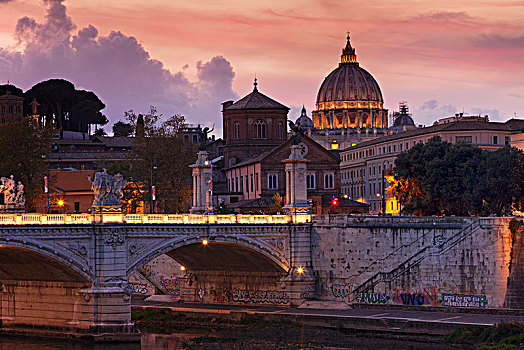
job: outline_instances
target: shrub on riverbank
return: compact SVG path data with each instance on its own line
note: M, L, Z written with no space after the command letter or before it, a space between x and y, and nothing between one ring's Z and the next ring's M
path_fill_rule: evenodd
M476 327L470 326L458 328L445 338L447 341L453 344L461 344L474 346L479 349L486 350L506 350L518 348L524 348L524 323L518 322L503 322L491 327Z

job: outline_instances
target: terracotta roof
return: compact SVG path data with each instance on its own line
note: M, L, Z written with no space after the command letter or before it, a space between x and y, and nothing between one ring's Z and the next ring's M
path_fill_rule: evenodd
M520 119L511 119L504 123L500 122L467 121L462 121L433 125L428 127L424 127L406 131L397 134L385 136L371 140L362 142L354 146L344 149L343 151L358 149L364 147L390 141L428 134L447 131L459 131L482 130L504 131L509 132L519 130L524 127L524 120Z
M230 106L225 109L227 110L253 109L282 109L289 110L288 107L276 101L261 93L257 90L255 90L249 94L238 101L234 103Z

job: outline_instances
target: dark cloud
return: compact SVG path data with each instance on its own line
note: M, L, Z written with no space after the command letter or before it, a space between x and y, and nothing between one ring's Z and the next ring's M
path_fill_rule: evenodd
M439 119L455 115L457 113L464 111L464 115L482 115L480 116L488 115L490 120L495 121L500 120L500 114L498 109L493 109L477 107L470 107L466 109L460 108L449 104L445 105L440 105L436 99L432 99L423 102L421 105L412 110L412 117L417 125L421 124L430 125L435 121Z
M146 110L149 105L155 105L165 116L177 113L184 114L190 123L212 123L220 120L221 102L239 97L232 89L232 84L235 74L229 61L221 56L217 56L206 62L200 61L196 62L197 78L191 82L183 72L172 72L165 68L162 62L151 58L149 54L136 38L124 34L118 31L113 31L107 35L100 35L96 27L90 25L75 32L75 25L66 13L66 9L61 0L45 0L47 14L42 24L27 16L18 20L15 32L15 36L23 50L19 51L0 48L0 80L9 80L25 89L40 81L51 78L62 78L70 80L80 88L91 90L98 94L108 107L104 111L112 123L120 119L125 110L132 109L139 111Z
M0 0L0 3L5 3L10 2L13 0Z
M524 35L510 36L498 34L490 34L488 35L482 35L478 37L473 40L474 44L479 47L494 48L501 48L522 51L524 50Z
M412 17L411 19L417 21L424 21L453 22L470 21L475 19L466 12L462 11L458 12L446 11L440 11L436 12L427 13Z

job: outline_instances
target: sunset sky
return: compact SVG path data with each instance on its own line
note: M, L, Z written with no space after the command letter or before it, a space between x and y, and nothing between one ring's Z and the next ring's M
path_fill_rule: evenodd
M333 1L329 0L263 1L218 0L198 1L74 0L0 0L0 83L9 81L25 90L41 80L57 77L71 80L77 87L95 91L107 106L105 112L112 124L122 118L123 110L145 111L151 103L166 115L182 112L190 122L221 125L220 103L229 99L238 99L251 91L253 79L256 74L261 92L293 108L289 118L294 119L303 103L309 111L313 109L318 89L324 78L338 65L347 30L351 31L351 41L361 66L373 75L381 87L387 109L397 110L398 101L407 101L417 124L430 124L437 118L460 112L489 114L491 120L505 120L516 115L524 119L524 1L441 0L437 1L378 0L374 1Z

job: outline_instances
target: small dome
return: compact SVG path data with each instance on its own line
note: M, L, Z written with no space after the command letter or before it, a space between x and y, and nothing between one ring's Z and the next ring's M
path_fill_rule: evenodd
M400 102L399 105L399 112L395 112L393 115L395 119L394 122L393 127L412 126L416 125L415 124L409 113L409 109L406 102Z
M301 125L302 127L309 128L313 128L314 126L314 124L312 120L307 115L305 107L303 106L300 117L295 121L295 123Z

